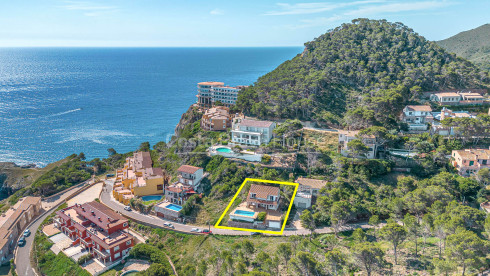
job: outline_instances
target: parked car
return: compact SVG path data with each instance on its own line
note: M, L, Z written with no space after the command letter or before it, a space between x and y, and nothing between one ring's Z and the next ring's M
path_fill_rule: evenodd
M206 229L202 230L202 233L207 234L212 234L212 231L208 230L209 229Z
M21 237L18 242L18 246L24 246L26 242L26 241L24 237Z
M125 205L124 210L129 211L131 211L132 210L130 206L126 206Z
M31 233L30 229L26 229L23 234L25 237L28 237Z
M251 232L250 235L253 236L257 235L261 235L261 233L257 232Z
M163 224L165 227L172 228L173 229L174 228L173 224L166 222Z
M202 231L200 229L196 228L192 228L190 232L195 232L199 233Z

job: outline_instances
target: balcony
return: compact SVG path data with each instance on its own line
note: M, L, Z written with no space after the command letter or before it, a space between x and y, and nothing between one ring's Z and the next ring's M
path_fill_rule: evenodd
M110 253L109 253L104 250L96 249L98 248L94 247L93 248L95 251L96 252L104 258L109 257L110 257Z

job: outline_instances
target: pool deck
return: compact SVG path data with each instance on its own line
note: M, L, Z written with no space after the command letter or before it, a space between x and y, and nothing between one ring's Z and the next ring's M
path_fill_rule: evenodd
M229 214L234 216L246 218L248 219L253 218L254 220L258 218L257 217L259 213L252 209L247 207L247 206L246 202L244 202L242 203ZM248 212L253 212L254 214L255 215L251 216L237 214L234 212L239 211L237 210Z

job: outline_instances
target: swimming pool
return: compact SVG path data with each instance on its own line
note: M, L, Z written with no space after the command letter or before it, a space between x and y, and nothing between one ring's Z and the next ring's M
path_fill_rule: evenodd
M148 201L161 200L163 196L164 195L151 195L147 196L143 196L140 198L144 201Z
M233 213L239 215L240 215L253 217L255 213L256 212L246 211L241 210L237 210Z
M233 152L230 148L224 147L220 147L216 149L216 151L224 153L233 153Z
M178 212L182 210L182 207L178 205L173 204L169 204L165 206L165 208L175 211L177 211Z

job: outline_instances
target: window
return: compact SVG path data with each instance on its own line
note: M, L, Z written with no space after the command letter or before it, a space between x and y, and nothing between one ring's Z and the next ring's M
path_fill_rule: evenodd
M474 161L470 161L469 164L471 166L473 166L474 165Z
M254 193L252 193L251 196L251 198L256 198L256 194Z
M130 240L126 242L126 245L131 245L131 240Z
M113 252L119 251L120 247L119 249L119 246L116 246L113 251L115 251Z
M123 227L127 227L128 225L128 223L126 221L124 224L123 222Z

